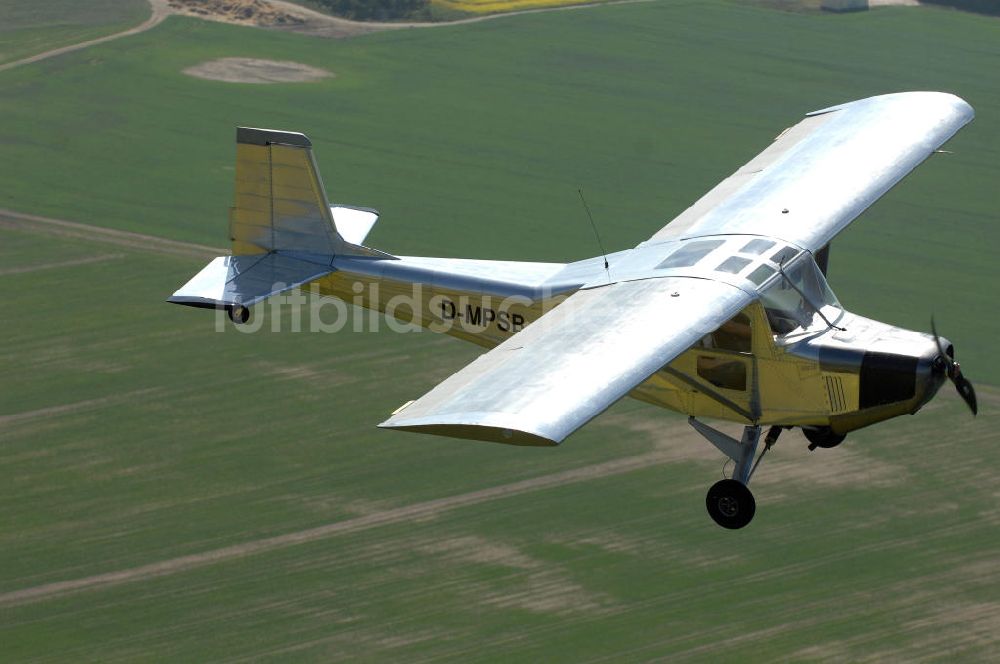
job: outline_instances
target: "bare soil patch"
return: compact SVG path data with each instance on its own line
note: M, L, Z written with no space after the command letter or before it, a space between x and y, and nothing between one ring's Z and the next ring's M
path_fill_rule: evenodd
M290 2L279 0L150 0L155 3L166 3L168 12L214 21L245 26L285 30L317 36L340 38L400 27L396 24L364 23L327 15Z
M293 26L302 24L306 21L299 13L274 6L262 0L168 0L167 5L172 12L179 14L231 23L271 27Z
M199 78L226 82L239 83L265 84L314 81L333 76L329 71L290 61L277 61L249 58L230 57L208 61L185 69L183 73Z

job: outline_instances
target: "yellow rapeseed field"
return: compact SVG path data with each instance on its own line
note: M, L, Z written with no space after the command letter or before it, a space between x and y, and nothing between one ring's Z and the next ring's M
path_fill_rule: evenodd
M551 7L579 4L590 4L600 0L432 0L432 4L449 9L475 13L492 13L528 9Z

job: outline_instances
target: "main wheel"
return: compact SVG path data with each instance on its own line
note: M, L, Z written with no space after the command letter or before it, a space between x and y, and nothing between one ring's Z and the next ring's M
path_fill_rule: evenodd
M820 427L816 428L803 428L802 430L804 435L811 444L811 447L818 447L826 449L835 447L841 443L846 439L846 435L836 433L829 427Z
M750 490L742 483L733 479L724 479L714 484L710 489L706 497L706 506L710 516L719 525L728 529L740 529L749 524L755 513L755 500Z

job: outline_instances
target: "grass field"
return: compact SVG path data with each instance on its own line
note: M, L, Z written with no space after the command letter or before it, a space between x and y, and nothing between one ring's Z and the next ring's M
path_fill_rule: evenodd
M920 414L855 434L839 449L808 454L798 433L786 434L754 479L759 511L746 531L722 532L704 514L703 495L724 461L677 416L623 401L555 450L530 450L378 431L372 425L476 356L476 349L430 334L215 333L212 313L165 305L162 300L205 263L212 252L0 219L0 277L4 288L0 410L0 645L9 661L124 660L531 660L564 661L790 659L989 660L999 643L998 491L992 475L1000 363L991 351L1000 327L990 288L996 280L994 202L1000 152L1000 94L987 76L1000 57L1000 23L951 11L903 9L842 16L785 13L721 2L658 2L524 16L477 24L329 41L173 18L146 33L0 74L1 208L224 248L236 124L295 128L311 135L331 197L383 210L371 242L396 253L567 261L596 253L575 189L583 186L609 249L623 249L644 239L805 112L847 99L906 88L955 90L978 108L977 121L836 241L831 261L831 283L848 308L902 325L923 329L932 310L980 392L981 415L973 421L949 388ZM189 79L182 68L225 55L293 60L334 71L334 79L299 85L253 86Z
M77 0L0 0L0 64L20 59L47 50L92 39L123 30L139 23L150 15L150 8L147 0L88 0L84 2Z

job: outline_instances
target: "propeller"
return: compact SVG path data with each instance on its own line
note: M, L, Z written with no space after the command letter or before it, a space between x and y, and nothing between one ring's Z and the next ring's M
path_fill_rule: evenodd
M934 339L940 354L939 357L945 366L946 374L955 386L958 393L968 406L975 417L977 413L977 403L975 391L970 381L964 377L961 371L960 365L952 356L947 353L943 347L935 326L933 316L931 319L931 328Z

